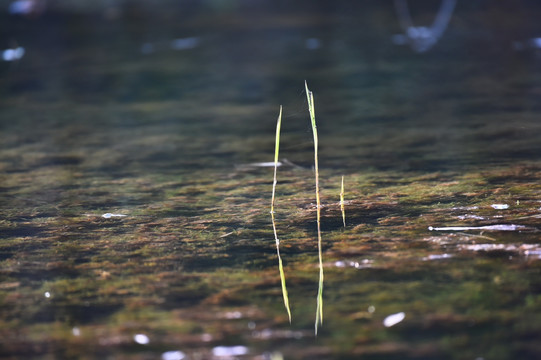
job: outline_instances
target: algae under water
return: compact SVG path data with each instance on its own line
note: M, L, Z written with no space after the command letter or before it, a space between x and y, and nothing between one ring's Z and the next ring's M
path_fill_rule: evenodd
M392 34L401 30L392 7L384 2L299 8L257 8L151 9L135 2L118 15L60 9L29 18L2 15L1 39L13 38L26 49L22 60L0 63L0 358L220 359L225 357L307 359L534 359L541 351L541 159L539 91L541 84L538 50L524 45L541 29L526 6L458 4L448 27L438 43L423 55L392 43ZM313 331L318 279L318 253L314 196L313 143L302 82L307 79L318 98L319 174L324 281L325 320L315 339ZM284 104L275 215L293 320L291 326L284 307L273 232L268 213L273 167L248 165L272 161L277 105ZM340 199L342 174L347 180L346 221L344 228ZM430 8L419 5L421 19L432 16Z

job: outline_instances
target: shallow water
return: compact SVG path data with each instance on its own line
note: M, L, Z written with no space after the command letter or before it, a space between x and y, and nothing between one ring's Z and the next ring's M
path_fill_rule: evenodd
M496 5L480 2L458 5L444 34L434 47L423 53L392 43L393 35L401 32L392 2L319 5L307 9L265 4L224 8L210 6L145 8L141 5L115 9L52 9L40 16L22 17L2 15L2 39L13 39L26 50L22 60L0 63L0 355L7 358L254 359L487 359L534 358L540 353L541 313L541 196L540 53L530 40L541 34L534 13L540 9L530 2ZM324 320L316 339L314 331L318 274L312 137L303 80L314 91L319 137L324 272ZM278 170L276 217L292 312L291 325L283 305L270 210L272 168L250 164L273 161L276 118L280 104L284 106L280 159L287 160ZM345 175L346 229L342 225L339 198L341 176ZM420 22L432 19L434 9L428 3L413 9Z

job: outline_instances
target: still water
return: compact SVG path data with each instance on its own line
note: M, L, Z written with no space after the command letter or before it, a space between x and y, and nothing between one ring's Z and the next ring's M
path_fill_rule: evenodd
M436 2L372 1L356 4L348 2L266 3L220 2L107 5L102 8L79 2L54 4L31 13L1 13L0 114L0 354L3 358L217 359L536 359L541 353L541 63L539 7L534 1L480 2L443 1L439 9ZM322 325L314 336L318 272L313 141L303 81L313 90L319 135L319 164L324 281ZM292 316L291 325L284 307L270 212L273 171L275 128L280 104L284 107L275 212ZM344 175L345 228L340 207L340 183Z

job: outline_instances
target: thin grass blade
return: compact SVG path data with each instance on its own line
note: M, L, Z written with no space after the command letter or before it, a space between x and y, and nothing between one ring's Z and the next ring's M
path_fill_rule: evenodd
M318 136L315 115L315 110L313 93L309 89L305 80L305 87L309 111L311 120L314 143L314 162L315 176L316 198L317 227L318 241L319 272L319 279L316 314L315 327L315 333L317 337L318 327L322 325L323 321L323 285L324 277L322 255L321 221L320 223L321 215L321 206L319 188L319 178L318 155Z
M281 129L282 111L282 106L280 106L280 110L279 115L277 121L275 143L274 171L274 175L272 192L271 207L271 216L274 235L276 244L276 248L279 265L279 269L284 305L288 314L289 321L291 324L291 314L288 295L287 289L286 285L285 274L279 248L280 244L280 241L277 234L274 208L275 202L275 197L277 181L277 173L279 154L280 133Z

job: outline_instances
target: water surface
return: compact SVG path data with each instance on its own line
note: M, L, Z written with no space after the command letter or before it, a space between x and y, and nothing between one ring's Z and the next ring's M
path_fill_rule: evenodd
M53 9L36 17L2 15L4 47L13 39L26 50L22 60L0 63L0 313L1 355L8 358L253 359L486 359L535 358L540 351L541 269L539 231L541 227L540 58L532 40L541 34L534 15L539 6L526 2L495 5L480 1L457 5L444 35L430 50L422 53L393 43L393 35L402 32L392 2L322 5L306 8L261 4L257 7L220 8L209 5L147 8L143 5L114 9ZM318 275L312 138L303 81L314 91L320 143L320 177L323 205L324 321L316 339L314 329ZM280 159L288 159L278 170L276 216L293 317L290 325L283 305L270 213L272 168L249 165L274 160L274 129L280 104L284 106ZM412 10L419 22L430 22L436 9L423 3ZM339 199L341 175L345 175L346 229L342 227ZM404 312L403 320L389 328L383 324L386 317ZM467 230L440 229L461 226Z

